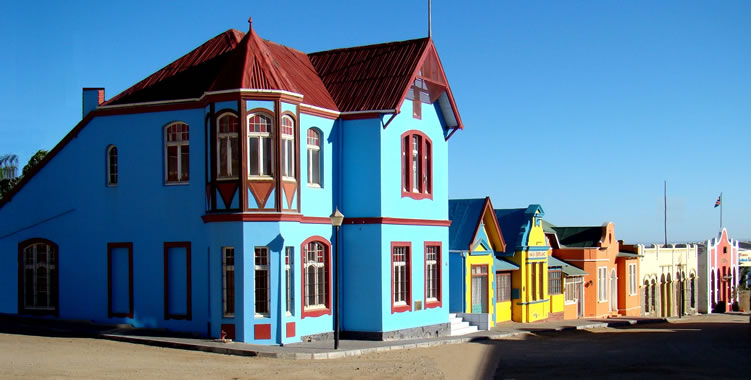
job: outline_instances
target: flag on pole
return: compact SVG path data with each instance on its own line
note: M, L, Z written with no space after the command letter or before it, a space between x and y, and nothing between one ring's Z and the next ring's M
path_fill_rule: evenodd
M720 195L716 201L714 207L715 208L719 207L721 204L722 195Z

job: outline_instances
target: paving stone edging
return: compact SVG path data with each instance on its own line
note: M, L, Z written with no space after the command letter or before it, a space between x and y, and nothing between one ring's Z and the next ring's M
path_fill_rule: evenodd
M653 319L624 319L592 323L574 326L565 326L537 329L530 331L518 331L495 333L486 332L479 336L464 336L452 338L440 338L431 341L415 343L391 344L387 341L383 346L344 350L321 352L267 352L250 348L245 348L228 344L211 341L196 342L184 342L169 338L132 336L107 333L98 334L98 337L102 339L161 347L214 353L250 357L262 357L282 359L304 360L335 359L359 356L372 353L431 347L447 344L457 344L500 339L529 334L540 334L598 328L629 326L639 324L667 322L673 318L657 318Z

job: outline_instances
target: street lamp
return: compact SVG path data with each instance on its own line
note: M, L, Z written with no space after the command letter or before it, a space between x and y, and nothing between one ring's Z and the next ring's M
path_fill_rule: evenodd
M339 285L339 241L338 237L339 233L339 228L342 224L344 216L336 207L335 210L330 216L331 223L335 228L335 276L334 291L336 296L335 300L334 321L334 348L338 350L339 342L339 312L340 308Z

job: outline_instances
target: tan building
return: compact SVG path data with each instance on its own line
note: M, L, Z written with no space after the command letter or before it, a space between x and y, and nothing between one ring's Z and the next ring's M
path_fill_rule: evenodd
M649 316L674 317L697 313L697 301L698 297L697 284L697 251L697 244L683 244L653 245L646 247L640 244L635 246L622 246L626 250L636 252L640 257L640 295L642 315Z

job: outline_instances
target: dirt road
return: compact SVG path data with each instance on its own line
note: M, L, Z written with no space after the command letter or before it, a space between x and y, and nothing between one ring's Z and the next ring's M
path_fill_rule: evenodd
M558 377L662 377L668 375L699 377L710 376L750 378L738 371L749 364L748 316L711 316L695 318L691 321L620 329L599 329L577 332L523 337L479 343L458 344L365 355L361 357L329 360L290 360L240 357L153 347L95 339L7 334L0 334L0 378L18 379L22 378L171 379L197 378L204 379L290 378L299 379L348 378L382 379L397 378L464 379L497 377L502 378L521 378L554 375ZM716 370L710 368L724 361L731 363Z

